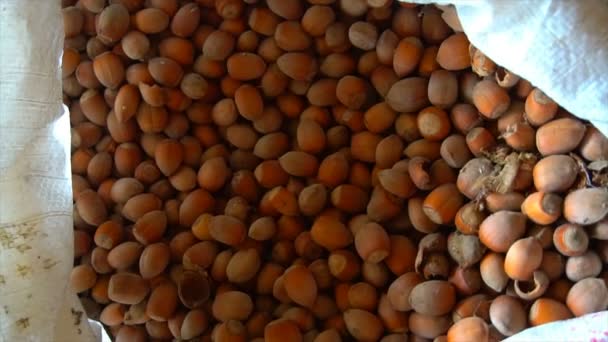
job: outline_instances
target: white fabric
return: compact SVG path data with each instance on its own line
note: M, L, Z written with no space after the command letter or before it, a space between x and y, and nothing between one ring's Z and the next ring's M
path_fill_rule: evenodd
M505 342L574 342L578 341L591 342L608 342L608 311L601 311L603 312L589 314L577 318L564 321L554 322L525 330L502 341Z
M62 17L59 0L0 0L0 341L59 341L63 342L95 340L76 295L67 292L67 280L72 264L73 255L69 117L62 112L62 91L59 67L63 41Z

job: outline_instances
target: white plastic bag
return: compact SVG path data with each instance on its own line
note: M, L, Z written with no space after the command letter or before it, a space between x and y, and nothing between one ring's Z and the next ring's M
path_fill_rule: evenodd
M63 112L60 64L63 42L63 31L59 0L1 0L0 5L0 341L81 341L94 340L78 298L67 290L67 280L72 266L73 254L69 116Z

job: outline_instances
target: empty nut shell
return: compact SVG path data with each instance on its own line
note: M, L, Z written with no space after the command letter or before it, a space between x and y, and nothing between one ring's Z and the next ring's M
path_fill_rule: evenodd
M514 285L514 289L516 294L521 298L525 300L533 300L543 295L547 289L549 285L550 281L547 275L541 270L538 270L533 272L532 280L526 282L519 280L515 280ZM533 284L525 284L530 282Z

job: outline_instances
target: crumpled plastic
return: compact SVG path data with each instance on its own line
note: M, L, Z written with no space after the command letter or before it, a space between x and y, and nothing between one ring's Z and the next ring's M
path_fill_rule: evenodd
M60 1L36 0L2 0L0 4L0 341L92 341L97 339L90 328L77 296L67 290L67 282L72 265L73 253L70 154L70 128L69 117L63 108L60 64L63 42L63 33Z
M608 311L601 311L603 312L589 314L579 317L563 321L554 322L527 329L502 341L505 342L593 342L608 342Z
M100 326L90 326L78 299L66 286L73 259L72 215L69 118L62 105L60 62L63 41L60 0L1 0L0 5L0 341L100 341ZM591 120L604 134L608 133L608 78L608 24L608 3L602 0L568 0L434 1L442 3L455 2L464 29L472 43L496 62L532 82L573 114ZM564 334L562 322L531 329L511 338L515 341L582 340L601 339L608 321L604 312L587 319L576 319L571 322L592 322L584 326L599 327L600 335ZM549 339L527 334L542 328L554 333Z

